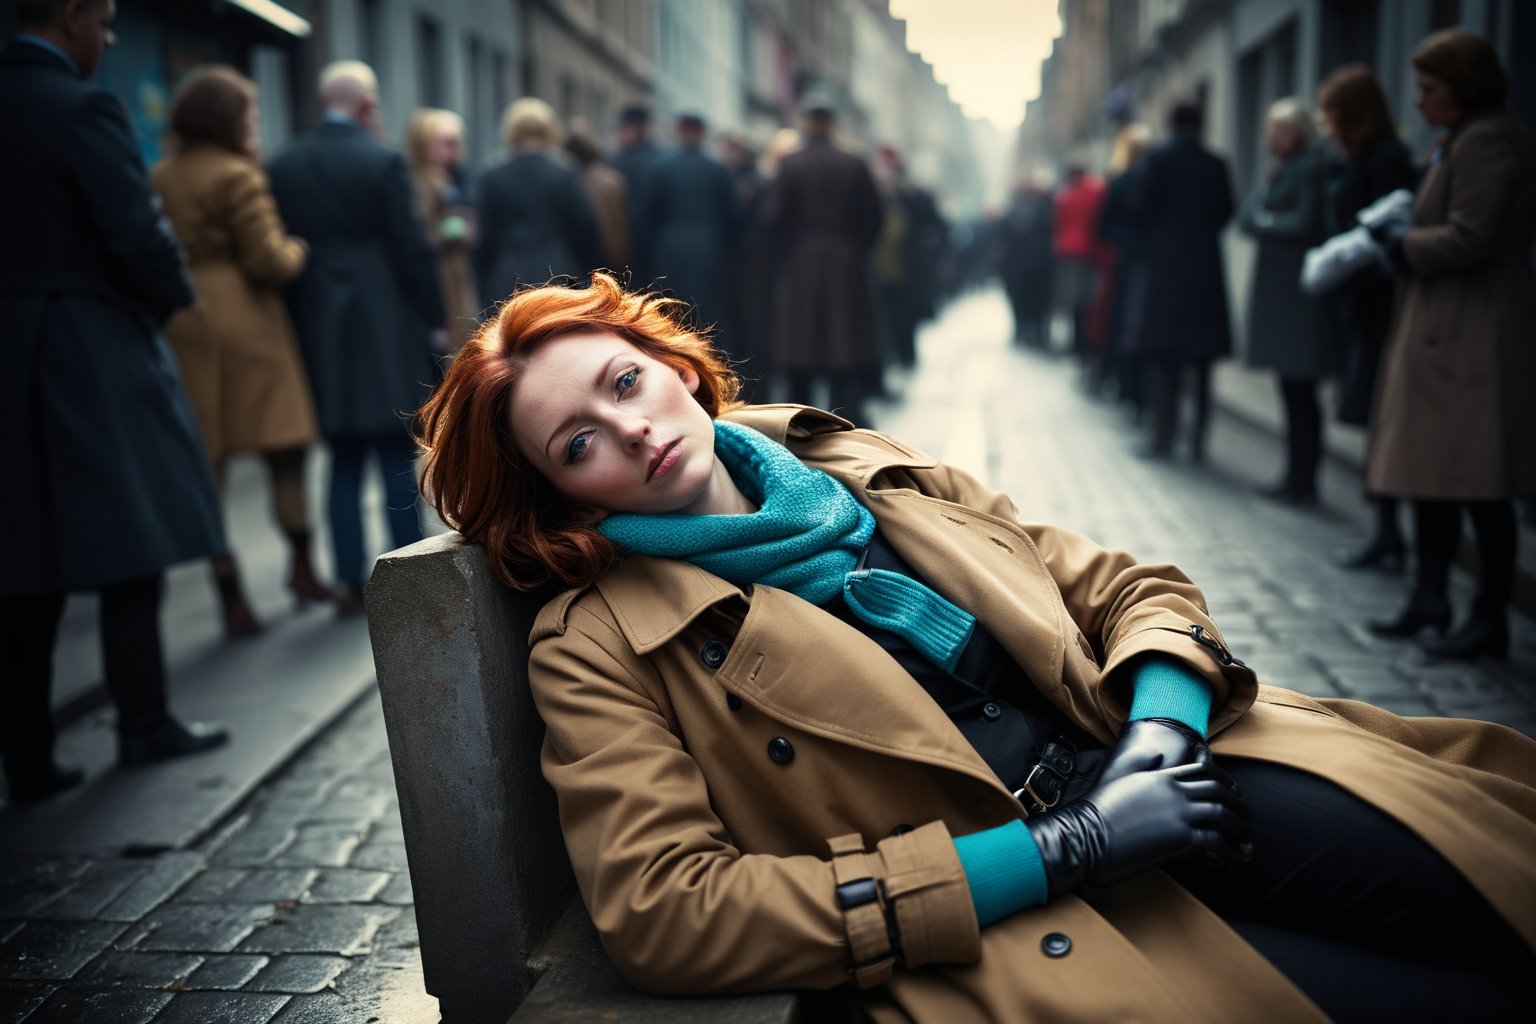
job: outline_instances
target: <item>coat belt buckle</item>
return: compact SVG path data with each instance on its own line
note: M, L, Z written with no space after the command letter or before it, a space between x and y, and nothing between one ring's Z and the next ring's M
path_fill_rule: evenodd
M1030 813L1043 813L1052 809L1059 803L1065 788L1066 779L1053 768L1042 762L1032 768L1023 785L1013 793L1015 798L1025 802ZM1054 797L1047 801L1035 790L1034 785L1037 777L1043 770L1057 777L1060 783Z

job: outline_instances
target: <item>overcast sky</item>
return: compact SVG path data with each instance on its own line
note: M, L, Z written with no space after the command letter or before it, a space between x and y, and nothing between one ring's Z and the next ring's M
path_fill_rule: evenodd
M1002 131L1011 133L1022 120L1025 102L1038 94L1040 64L1050 51L1052 39L1060 32L1057 0L890 0L891 14L908 21L908 46L934 65L936 79L949 87L950 94L968 115L987 119Z

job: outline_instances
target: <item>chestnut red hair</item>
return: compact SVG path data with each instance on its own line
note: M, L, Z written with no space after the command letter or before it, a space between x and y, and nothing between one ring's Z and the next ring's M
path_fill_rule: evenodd
M619 549L592 526L578 522L565 499L520 453L512 436L513 388L535 347L562 335L589 330L609 330L653 357L679 370L692 370L701 381L694 397L713 418L735 407L740 382L706 337L684 325L685 302L652 293L628 292L607 272L595 272L587 289L549 285L515 292L459 351L431 398L418 410L413 433L424 458L424 492L441 518L469 541L484 545L492 569L504 583L523 591L588 585L619 559Z

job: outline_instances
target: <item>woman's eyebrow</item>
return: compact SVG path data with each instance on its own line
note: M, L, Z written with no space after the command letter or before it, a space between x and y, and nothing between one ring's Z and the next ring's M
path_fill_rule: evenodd
M623 358L626 354L619 351L603 363L593 381L593 389L602 389L610 374L610 369L614 363ZM548 456L550 447L561 434L565 432L578 417L573 415L565 418L554 430L546 442L545 449L546 456Z

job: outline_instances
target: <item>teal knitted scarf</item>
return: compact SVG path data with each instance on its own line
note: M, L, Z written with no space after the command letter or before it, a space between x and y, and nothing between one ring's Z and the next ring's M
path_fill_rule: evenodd
M849 608L866 623L902 635L933 663L951 672L973 630L975 618L925 585L901 574L878 569L862 570L857 565L875 528L875 519L842 484L824 472L807 467L781 445L750 428L719 420L715 421L715 451L745 495L760 507L756 513L737 515L656 515L617 513L602 520L597 530L628 552L685 560L739 586L758 583L790 592L820 606L841 593Z

